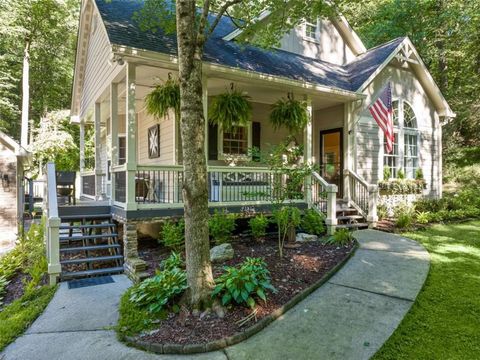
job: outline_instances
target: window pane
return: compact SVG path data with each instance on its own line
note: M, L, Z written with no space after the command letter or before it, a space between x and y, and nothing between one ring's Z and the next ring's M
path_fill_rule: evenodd
M224 132L223 137L223 153L227 154L246 155L248 150L248 129L245 127L235 127L229 132Z
M307 21L305 25L306 37L313 39L316 39L316 29L317 31L316 21Z
M411 128L417 128L417 126L416 117L414 112L410 105L408 105L405 101L404 103L404 127Z
M399 124L399 118L398 114L399 114L398 110L398 106L399 102L398 101L394 101L393 103L392 101L393 115L393 122L394 126L398 126Z
M121 165L125 163L126 161L126 137L122 136L121 135L118 139L118 147L119 145L118 153L118 157L119 165Z
M406 177L411 179L415 178L415 174L418 167L418 138L416 134L404 134L404 153L405 173Z
M391 176L392 178L396 178L397 174L397 168L399 163L398 160L399 153L398 152L398 133L394 133L394 139L393 150L391 153L387 153L386 146L386 141L384 137L384 168L389 167L391 172Z

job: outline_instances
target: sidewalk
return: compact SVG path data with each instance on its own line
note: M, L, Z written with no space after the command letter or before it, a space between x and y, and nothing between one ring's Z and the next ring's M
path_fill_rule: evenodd
M394 331L413 303L427 276L429 265L429 255L419 244L396 235L370 230L364 230L354 233L361 246L356 253L343 268L324 285L295 307L262 331L244 342L218 352L188 356L158 355L146 353L126 346L118 342L111 327L116 323L118 302L121 295L131 284L124 275L114 276L115 283L68 290L67 283L62 283L49 306L25 334L4 350L5 360L102 359L209 359L214 360L269 359L273 360L328 359L367 359L375 353Z

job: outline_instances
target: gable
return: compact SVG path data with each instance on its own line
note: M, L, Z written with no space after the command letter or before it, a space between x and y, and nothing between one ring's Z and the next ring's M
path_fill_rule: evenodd
M319 19L313 24L316 28L315 37L307 36L307 24L303 23L294 28L281 39L280 44L280 49L308 57L317 59L339 65L343 65L355 59L355 55L351 48L344 39L332 21L324 19Z

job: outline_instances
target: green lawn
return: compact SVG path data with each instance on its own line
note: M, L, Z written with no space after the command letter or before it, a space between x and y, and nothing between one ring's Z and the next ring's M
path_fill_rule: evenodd
M425 284L412 308L392 336L374 357L374 359L480 359L480 220L461 224L436 225L426 230L413 233L408 233L404 235L418 241L429 251L431 258L431 264L430 271Z

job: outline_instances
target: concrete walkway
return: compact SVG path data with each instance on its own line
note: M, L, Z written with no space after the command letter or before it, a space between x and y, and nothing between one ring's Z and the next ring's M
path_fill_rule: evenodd
M54 298L45 311L22 337L6 348L3 354L5 360L105 359L117 359L195 359L228 360L259 359L271 360L332 359L368 359L375 353L394 331L411 306L422 286L427 275L429 266L429 256L423 247L415 242L398 236L371 230L364 230L355 233L360 246L353 258L329 281L290 311L259 333L246 341L218 352L188 356L154 355L130 348L118 342L111 327L116 323L119 297L131 284L125 276L114 276L115 283L68 290L67 283L62 283Z

